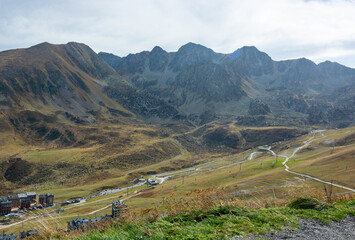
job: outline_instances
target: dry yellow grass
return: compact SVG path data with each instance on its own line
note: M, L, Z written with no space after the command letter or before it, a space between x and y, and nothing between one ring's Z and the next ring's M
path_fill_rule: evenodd
M178 160L196 160L197 165L191 168L201 168L196 173L190 172L189 174L177 173L173 180L167 181L148 190L137 196L126 201L129 206L135 209L139 209L154 206L159 206L174 193L175 198L186 198L186 194L197 189L207 189L215 187L223 188L224 194L231 194L245 190L255 189L257 191L239 195L238 199L260 206L266 203L274 205L280 204L285 200L308 191L323 195L324 184L308 180L282 186L269 187L285 182L297 180L301 178L284 171L284 167L280 163L284 160L279 157L279 163L272 167L275 157L265 154L258 154L254 160L242 163L241 171L239 163L225 168L207 170L213 168L234 163L238 160L245 159L252 151L231 155L221 154L213 155L204 154L201 159L183 150L181 155L151 165L125 171L112 169L107 171L111 176L98 181L94 180L70 186L66 185L45 185L38 189L39 193L49 191L55 194L57 201L77 197L88 196L94 191L106 186L110 188L127 186L130 174L135 176L140 172L157 171L165 167L170 167ZM334 174L326 173L329 178L325 178L323 171L327 169L336 169L336 164L345 168L344 164L354 163L353 159L354 145L338 146L334 148L324 147L321 143L328 138L340 140L354 132L354 128L338 130L325 131L325 138L316 140L305 149L299 152L295 157L296 161L289 161L290 168L304 173L303 167L307 169L307 173L325 180L336 180L347 185L351 179L347 179L344 173L337 169ZM85 216L92 211L101 209L97 214L104 214L108 211L102 208L109 205L111 201L124 193L89 200L86 204L81 205L74 209L68 209L57 217L62 221L61 226L79 210L80 215ZM281 154L290 154L297 147L302 145L310 136L305 136L273 146ZM52 150L40 153L34 152L28 155L28 159L35 158L36 154L43 158L47 152L51 152L65 159L68 155L84 154L85 150L75 149L68 149L69 154L64 150ZM136 141L143 144L135 148L140 150L149 144L161 141L158 137L153 142L149 142L149 138L132 129L125 129L125 134L131 132ZM48 225L56 225L55 221L48 218ZM343 190L334 188L334 193L343 192ZM151 130L142 126L141 130L146 131ZM54 161L53 157L47 161ZM28 227L33 226L28 223Z

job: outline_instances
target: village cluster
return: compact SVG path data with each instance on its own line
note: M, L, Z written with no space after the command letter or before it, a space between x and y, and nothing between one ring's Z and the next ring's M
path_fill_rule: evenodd
M54 195L49 193L40 195L38 195L34 192L26 192L28 193L14 195L6 197L0 197L0 216L18 215L29 210L34 210L54 206L54 199ZM68 222L68 226L66 231L71 231L83 228L90 228L95 226L99 222L105 221L110 218L117 218L122 211L122 209L127 207L127 205L120 201L112 202L112 214L89 219L85 218L77 218ZM135 187L145 185L156 185L160 183L157 179L158 179L162 182L165 180L171 180L173 177L163 177L165 178L149 179L147 180L143 178L136 179L131 183L136 185L119 189L106 190L97 195L86 198L87 199L101 196L123 191ZM0 234L0 240L9 240L26 238L38 233L40 230L30 230L12 234ZM74 200L66 201L55 204L61 206L78 203L83 199L76 199ZM59 212L59 210L64 211L61 207L55 211Z
M38 195L34 192L26 192L28 193L23 193L9 196L5 197L0 197L0 216L4 216L9 214L13 212L14 213L18 213L19 210L34 210L38 208L53 206L54 199L54 195L49 193L45 194Z
M77 218L73 220L68 222L68 231L75 230L82 228L87 228L91 227L97 223L105 220L109 218L118 218L122 211L126 208L127 208L127 205L120 201L116 201L112 202L112 214L98 217L90 219L90 220L86 218Z
M73 220L68 222L68 227L66 231L68 232L84 228L89 228L93 227L99 222L105 221L106 220L110 218L118 218L122 211L127 208L127 205L120 201L116 201L112 202L112 214L93 218L92 219L82 218L77 218ZM39 231L37 230L30 230L26 231L23 231L18 234L14 233L15 234L0 234L0 240L10 240L23 239L39 233Z

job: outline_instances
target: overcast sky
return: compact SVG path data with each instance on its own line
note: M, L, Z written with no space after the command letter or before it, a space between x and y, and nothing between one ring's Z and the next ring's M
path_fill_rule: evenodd
M70 41L81 42L87 44L97 52L101 51L110 52L120 56L152 49L156 44L168 51L175 51L182 45L188 42L199 43L212 49L217 52L229 53L245 45L254 45L260 50L266 52L275 60L306 57L318 63L325 60L336 61L345 65L355 68L355 0L218 0L59 0L0 0L0 51L11 49L28 47L46 41L52 43L66 43Z

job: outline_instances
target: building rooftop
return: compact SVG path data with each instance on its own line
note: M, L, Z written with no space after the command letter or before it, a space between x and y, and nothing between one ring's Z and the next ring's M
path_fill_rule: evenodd
M23 198L22 197L21 202L30 202L30 198L26 197L28 198Z
M45 193L47 194L43 194L39 195L39 198L43 198L54 197L54 195L50 193Z
M84 218L77 218L73 220L69 222L68 221L68 225L74 230L84 227L89 227L89 223L88 219Z
M19 199L18 195L14 195L6 197L10 200L14 200Z
M4 202L0 202L0 206L9 206L10 205L11 207L12 202L10 201L2 201Z
M23 198L27 198L27 195L23 193L19 194L17 194L18 198L21 198L19 199Z

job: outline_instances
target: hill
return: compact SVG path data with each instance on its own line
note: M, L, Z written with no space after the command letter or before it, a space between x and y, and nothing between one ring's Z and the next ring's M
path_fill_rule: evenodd
M85 179L101 176L112 177L106 169L130 168L149 164L180 154L179 148L175 143L163 136L164 134L154 127L145 126L140 117L147 115L151 118L169 121L175 117L179 120L179 112L172 106L143 90L138 89L126 81L91 49L86 44L72 43L57 45L43 43L30 48L5 51L0 53L0 153L0 176L1 193L5 193L26 185L41 184L45 182L68 183L81 182ZM151 155L151 159L144 159L146 155ZM117 176L117 170L113 175Z

